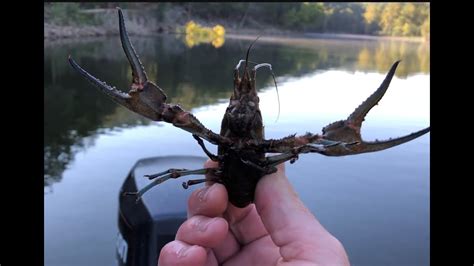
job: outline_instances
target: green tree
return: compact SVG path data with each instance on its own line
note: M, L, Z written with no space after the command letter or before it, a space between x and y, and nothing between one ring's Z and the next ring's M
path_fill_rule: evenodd
M284 16L284 23L288 28L292 28L306 31L307 30L321 30L323 26L324 18L324 9L323 4L319 3L311 3L305 2L291 8Z
M365 9L363 5L359 3L325 3L326 7L325 11L328 16L326 19L325 28L325 32L352 33L356 34L359 33L364 33L365 25L364 16L363 16Z

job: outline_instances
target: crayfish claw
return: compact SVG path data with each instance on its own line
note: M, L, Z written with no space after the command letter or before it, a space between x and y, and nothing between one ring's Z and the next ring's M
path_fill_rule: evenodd
M359 127L360 127L364 119L367 114L382 98L387 90L394 75L400 60L397 60L392 66L382 83L376 91L371 95L358 107L354 111L348 118L347 120Z
M73 68L116 102L125 107L131 111L154 121L163 121L172 124L177 127L197 135L202 138L214 144L228 144L230 140L213 132L205 127L199 120L190 113L184 110L177 105L166 103L167 97L163 90L159 86L148 80L145 69L136 52L129 38L125 25L123 11L117 7L119 19L120 40L132 71L132 83L127 94L110 86L94 77L84 70L73 60L69 56L69 61Z
M407 135L405 136L382 141L357 141L350 143L343 143L343 145L339 145L328 148L319 153L329 156L340 156L356 154L374 152L387 149L410 141L423 135L430 131L430 127L421 130Z
M377 141L369 142L363 141L360 133L362 123L367 114L382 98L387 90L394 75L397 67L400 61L396 61L392 66L379 88L371 95L358 107L354 111L346 120L341 120L330 124L323 128L323 140L319 141L338 141L342 142L342 145L326 145L322 154L330 156L339 156L377 151L382 150L396 146L414 139L423 135L430 131L430 127L421 130L402 137L391 139L384 141Z
M138 86L140 88L148 80L146 73L142 64L134 48L129 39L124 20L122 11L118 6L117 8L119 16L119 23L120 37L123 49L126 55L131 66L133 79L133 84Z
M83 69L70 57L68 59L71 66L94 85L101 91L110 97L115 101L128 109L154 121L163 121L163 114L166 98L166 94L158 86L153 83L148 81L144 68L137 55L130 41L126 30L122 11L118 7L120 37L123 49L127 57L131 67L133 79L129 93L124 93L110 86L96 78Z
M431 127L427 127L427 128L412 133L404 136L383 141L363 142L362 144L364 148L363 147L363 152L372 152L386 149L405 143L421 136L429 132Z
M382 98L387 90L395 72L398 65L400 61L396 61L392 66L379 88L351 113L347 119L335 122L328 125L322 129L325 139L336 140L347 142L352 142L361 140L360 131L362 123L364 119L367 114Z
M88 80L90 82L94 85L101 91L110 97L116 102L129 108L131 107L129 100L132 99L130 95L122 92L100 80L95 77L82 68L72 59L69 54L68 60L72 67Z

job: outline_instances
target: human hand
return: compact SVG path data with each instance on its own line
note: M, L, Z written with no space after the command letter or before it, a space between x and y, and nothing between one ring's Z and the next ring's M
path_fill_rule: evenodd
M255 196L255 203L243 208L238 208L229 203L227 192L224 186L216 183L197 190L192 193L188 202L188 219L179 227L175 240L169 243L162 248L159 259L159 266L174 265L319 265L349 265L349 260L342 244L324 228L299 199L285 175L284 164L280 164L276 173L262 177L257 186ZM217 163L208 160L205 164L206 169L217 167Z

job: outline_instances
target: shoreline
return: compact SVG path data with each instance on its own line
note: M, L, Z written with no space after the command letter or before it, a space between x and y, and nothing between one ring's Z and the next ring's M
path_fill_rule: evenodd
M332 33L296 33L292 32L271 30L266 34L262 34L261 30L255 29L241 30L229 29L225 35L226 39L253 40L261 35L258 41L277 43L286 43L290 42L303 43L316 39L333 40L346 40L369 41L390 41L413 42L417 43L430 42L422 37L408 37L386 36L380 36L356 34ZM85 26L81 27L49 25L45 23L44 28L44 43L49 43L77 41L84 39L93 39L111 36L119 36L118 29L108 29L103 27ZM168 25L160 25L155 28L150 28L146 29L129 31L129 36L154 36L164 34L179 34Z
M335 40L344 40L367 41L392 41L407 42L422 43L426 42L429 43L429 40L425 40L421 37L403 37L381 36L360 35L352 34L345 34L323 33L293 33L291 34L274 34L262 35L259 39L260 42L285 43L298 43L300 44L311 43L312 40L324 40L328 41ZM228 33L225 37L230 39L253 40L260 35L258 34L249 34L241 33L237 34L233 33Z

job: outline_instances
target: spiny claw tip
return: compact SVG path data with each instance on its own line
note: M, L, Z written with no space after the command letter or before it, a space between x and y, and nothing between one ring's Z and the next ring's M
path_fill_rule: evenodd
M75 64L75 62L72 58L71 55L68 55L68 62L71 64Z
M121 8L117 6L116 9L118 12L119 18L122 18L123 17L123 13Z
M403 60L399 59L393 63L392 67L395 67L393 66L398 67L399 63Z

